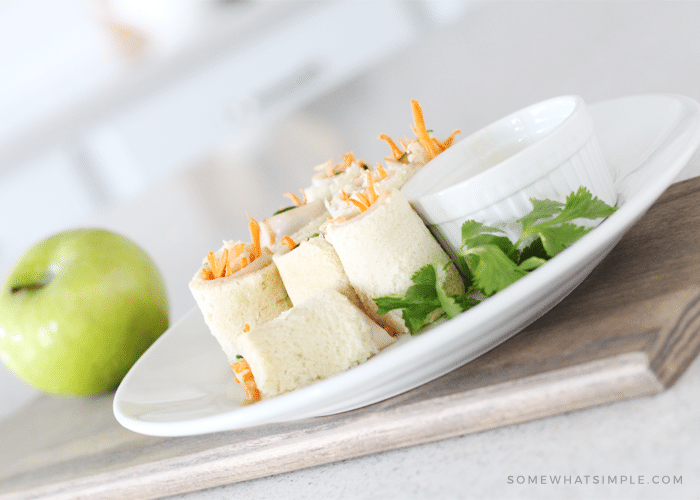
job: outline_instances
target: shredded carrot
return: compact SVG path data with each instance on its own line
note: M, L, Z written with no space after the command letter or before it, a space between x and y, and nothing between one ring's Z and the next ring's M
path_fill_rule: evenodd
M248 260L246 257L242 257L240 263L240 269L246 268L248 264Z
M344 155L340 156L343 158L343 162L340 166L342 170L340 171L345 171L355 160L354 156L352 152L349 152Z
M460 133L460 130L456 130L444 141L440 141L430 136L426 127L422 110L418 101L412 100L411 104L414 121L414 125L411 127L416 136L416 140L412 141L406 138L398 140L406 152L401 151L394 141L385 134L381 134L379 138L387 142L392 150L392 156L385 158L390 161L406 161L401 159L408 152L410 143L418 142L426 152L429 160L434 158L453 144L456 134Z
M349 196L344 190L345 189L341 189L341 199L344 201L348 201L350 197Z
M462 130L457 129L444 141L441 142L436 140L441 150L443 151L450 147L453 143L456 135L462 132L460 131Z
M356 195L361 203L365 205L368 208L371 204L370 200L368 198L365 194L361 192L357 192Z
M366 211L368 207L366 205L359 201L352 198L351 198L347 201L349 201L359 208L361 212L362 212Z
M306 193L302 190L304 189L300 189L300 193L301 192L303 197L303 201L302 201L294 194L290 192L286 193L284 193L284 196L290 198L294 204L294 205L298 207L298 206L305 205L307 202Z
M335 167L333 163L332 159L329 159L327 163L325 165L325 173L326 177L332 177L335 173Z
M245 244L243 243L238 243L232 247L231 252L232 252L231 257L234 258L238 257L243 252L245 248Z
M217 263L216 258L214 252L210 252L207 254L207 258L212 275L216 275Z
M260 234L260 228L257 222L252 218L248 217L250 222L249 223L249 229L251 237L251 241L253 245L254 249L254 253L255 257L260 257L261 253Z
M412 100L411 103L415 126L413 129L419 141L428 153L431 159L438 155L440 152L439 148L433 143L427 131L424 121L422 110L418 101Z
M248 332L250 329L250 325L246 323L245 324L243 330L243 332Z
M208 263L210 268L207 273L207 270L203 268L203 275L204 279L214 279L226 276L226 267L228 263L228 250L224 249L221 257L218 261L213 251L209 252L207 256Z
M378 138L387 142L391 149L393 156L393 160L398 160L403 154L403 153L398 147L392 139L385 134L383 132Z
M261 397L260 393L249 365L245 359L240 359L240 360L232 364L231 367L235 374L241 375L242 381L236 375L235 379L237 383L241 384L247 399L252 401L259 400Z
M298 207L298 206L302 205L302 203L296 195L290 192L288 192L283 195L284 196L290 198L294 204L294 205Z
M328 217L326 221L326 223L338 223L347 221L347 218L343 217L344 216L340 216L335 218Z
M297 245L289 236L284 236L280 241L280 243L286 245L289 249L290 250L294 249Z
M381 180L385 179L387 177L387 173L379 162L377 162L377 169L379 176Z
M375 180L371 173L367 172L367 193L368 193L367 197L370 204L375 202L378 197L375 191L374 184Z

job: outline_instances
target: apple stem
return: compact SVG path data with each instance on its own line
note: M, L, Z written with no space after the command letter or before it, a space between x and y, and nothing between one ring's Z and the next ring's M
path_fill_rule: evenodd
M45 285L45 283L38 282L40 283L31 283L15 286L9 289L11 294L15 294L25 290L37 290L43 288Z

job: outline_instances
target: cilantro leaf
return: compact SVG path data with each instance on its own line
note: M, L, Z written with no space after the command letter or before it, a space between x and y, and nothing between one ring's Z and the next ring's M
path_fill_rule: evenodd
M540 219L548 219L556 215L560 214L564 206L563 203L548 199L542 200L531 198L530 200L533 205L533 210L517 221L521 223L524 228L532 226Z
M518 263L521 264L526 260L532 257L537 257L546 260L550 258L546 251L542 242L541 238L537 237L527 246L522 250L520 255L520 259Z
M517 247L513 244L507 236L499 236L491 234L483 234L474 236L465 241L468 248L473 248L492 245L498 248L511 260L517 263L520 257L520 252Z
M560 215L555 219L559 222L570 221L580 218L595 219L611 216L617 208L608 205L604 202L591 194L585 187L580 187L576 193L572 193L567 197L566 204Z
M463 223L461 230L462 241L461 242L461 248L468 244L468 241L477 236L481 235L485 233L503 233L503 231L497 228L493 227L486 226L482 223L478 222L474 220L468 220Z
M548 256L553 257L582 237L592 229L572 224L570 222L577 219L596 219L609 216L618 208L610 206L590 193L586 187L580 187L577 192L572 192L567 198L565 204L548 200L540 200L530 199L534 207L532 212L517 221L523 224L522 235L516 243L516 246L533 236L540 239ZM537 221L547 217L551 217L539 223Z
M445 266L434 263L425 266L416 271L412 277L413 284L408 289L403 297L395 297L387 296L374 299L378 307L377 314L383 314L396 309L402 309L402 316L411 334L416 334L425 323L429 315L435 311L441 310L451 318L476 304L478 300L470 298L465 295L456 296L448 294L444 289L446 276Z
M402 316L409 330L413 334L423 325L430 314L440 307L440 301L437 296L435 268L431 265L427 265L414 273L412 277L413 285L409 287L403 297L395 297L387 296L374 299L378 307L377 314L385 314L392 310L399 309L403 310Z
M404 321L412 334L416 334L434 311L442 310L450 319L479 303L484 298L492 295L505 288L540 266L593 229L571 223L578 218L595 219L611 215L617 209L594 197L586 188L582 187L568 196L565 204L557 201L531 199L533 210L517 221L522 225L522 236L514 244L499 228L487 226L474 220L464 222L461 229L461 244L459 254L451 263L460 267L465 278L465 293L458 296L448 294L445 289L446 267L435 263L427 265L416 271L412 277L413 285L409 287L403 297L380 297L375 299L379 314L384 314L392 310L401 309ZM531 239L530 243L522 249L522 244Z
M518 268L524 271L531 271L535 269L545 263L549 259L545 259L538 257L534 256L526 259L521 262L518 266Z
M501 248L492 244L488 244L469 248L462 249L465 256L475 284L485 295L490 296L508 286L527 274L527 271L519 268L517 264L506 255Z
M570 246L583 236L593 229L569 223L564 223L554 227L548 226L543 226L537 229L538 234L548 255L552 257L558 254L565 249Z

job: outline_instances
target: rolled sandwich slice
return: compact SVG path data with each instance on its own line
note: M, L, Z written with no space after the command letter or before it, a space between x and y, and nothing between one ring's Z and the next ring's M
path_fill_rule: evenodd
M241 243L227 242L219 251L210 253L201 270L197 272L189 283L189 287L204 318L206 324L223 349L230 363L236 362L236 345L237 339L245 329L267 322L292 306L276 266L273 261L271 251L267 248L261 248L258 240L254 238L254 243Z
M411 277L421 268L432 263L447 265L451 260L400 191L391 190L378 196L369 193L364 197L371 202L361 214L346 220L336 219L329 221L324 228L327 240L332 244L340 259L344 269L366 312L381 325L401 333L407 333L408 329L399 310L391 311L384 315L377 314L377 306L374 299L379 297L404 294L413 283ZM445 287L447 293L456 295L464 292L463 282L455 266L451 264L447 267ZM435 314L429 321L437 319Z
M249 399L268 398L309 385L315 381L337 374L365 361L392 340L388 334L342 294L334 289L325 289L264 324L252 328L240 336L237 342L239 359L232 367L237 374L237 380L243 384Z
M361 204L357 202L358 195L363 195L371 183L377 193L386 192L392 189L399 189L419 170L419 166L388 161L386 170L380 163L375 170L368 169L363 171L351 184L347 185L325 203L331 218L348 218L361 213Z
M296 206L285 209L268 218L264 219L261 225L261 246L273 248L278 247L282 237L304 231L312 234L317 232L320 225L328 218L329 214L322 199L307 203L301 203L297 198L295 201Z
M361 307L360 302L343 268L341 261L332 245L322 235L318 235L296 244L291 238L287 240L292 248L273 255L273 260L277 267L288 294L293 305L298 305L315 294L327 288L335 289L344 295L355 305Z
M332 159L325 163L315 167L316 173L312 178L312 185L303 190L304 196L309 202L317 200L329 200L346 185L354 180L365 168L364 163L356 159L352 153L348 152L347 154L343 155L341 163L335 164Z

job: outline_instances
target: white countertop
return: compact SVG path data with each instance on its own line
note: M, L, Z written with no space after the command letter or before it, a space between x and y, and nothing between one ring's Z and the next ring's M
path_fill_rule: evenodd
M589 103L633 94L662 92L683 94L700 101L700 2L493 2L474 7L463 20L425 38L395 58L333 90L280 121L245 137L245 147L236 141L150 189L148 193L95 216L91 222L126 234L150 252L164 273L171 300L173 323L195 304L186 285L203 254L224 239L246 237L245 211L260 218L286 202L281 193L306 185L312 166L350 151L372 162L386 155L385 143L376 139L380 132L397 137L411 131L410 99L421 101L429 127L432 122L442 131L475 130L523 106L561 94L579 94ZM474 434L184 495L175 498L329 498L700 498L700 456L695 445L700 441L700 363L696 361L671 389L661 394ZM700 176L700 156L695 155L681 177ZM30 398L33 394L17 390L9 397ZM670 478L683 484L653 484ZM221 182L205 182L217 175Z

